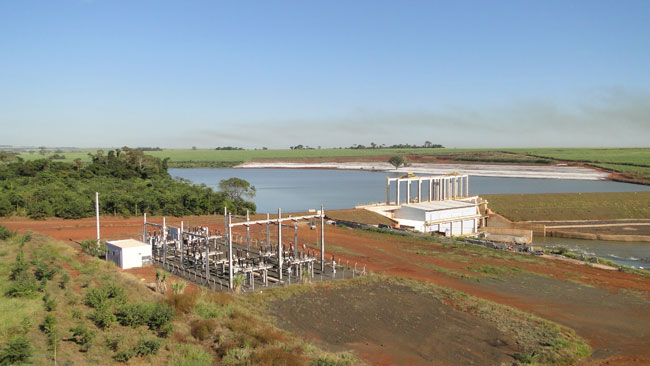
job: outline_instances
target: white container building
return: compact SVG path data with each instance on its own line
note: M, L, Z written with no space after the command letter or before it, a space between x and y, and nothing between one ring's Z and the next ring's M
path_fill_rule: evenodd
M106 242L107 252L107 260L113 261L118 266L123 269L140 267L144 265L148 265L152 263L152 250L150 245L133 239L126 239Z

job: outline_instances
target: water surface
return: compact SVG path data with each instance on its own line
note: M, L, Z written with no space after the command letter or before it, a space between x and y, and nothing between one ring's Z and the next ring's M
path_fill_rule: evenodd
M638 242L605 241L601 240L592 240L572 239L548 237L534 237L533 246L549 249L565 248L572 252L589 256L595 256L611 260L619 264L641 268L650 268L650 243Z
M303 169L169 169L171 176L188 179L197 184L203 183L210 187L218 189L219 180L237 177L246 180L256 187L257 195L253 200L256 204L259 212L276 212L279 207L285 212L296 212L318 207L322 204L328 209L352 208L353 206L386 201L386 177L397 177L398 173L347 170ZM469 183L469 195L511 193L560 193L649 191L650 186L639 185L610 181L599 181L517 178L482 177L470 176ZM411 191L412 198L417 195L417 185L413 184ZM423 186L423 197L428 196L428 187ZM406 188L403 184L401 197L405 197ZM395 188L392 192L394 201Z

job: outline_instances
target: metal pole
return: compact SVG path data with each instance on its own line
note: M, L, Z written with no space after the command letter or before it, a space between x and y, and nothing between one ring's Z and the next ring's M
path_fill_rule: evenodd
M231 215L228 215L226 224L228 228L227 232L228 234L228 253L229 275L229 290L231 290L232 292L233 286L233 274L232 251L232 236L231 219L232 221Z
M321 205L321 273L325 272L324 271L325 250L324 233L324 212L323 205Z
M278 263L279 279L281 282L282 278L282 273L283 261L282 254L283 256L282 249L282 224L280 220L281 218L281 210L282 209L278 208L278 255L277 253Z
M96 193L95 207L96 211L96 221L97 241L97 248L101 247L100 246L100 227L99 208L99 194L97 191Z
M246 225L246 238L247 248L247 252L250 252L250 226L248 225ZM249 214L249 210L246 210L246 221L249 222L250 220Z
M297 222L295 223L294 224L294 258L297 258L298 256L298 226Z
M143 226L143 242L147 243L146 232L146 222L147 216L145 211L144 215Z
M183 231L184 225L183 221L181 221L180 230L179 240L180 242L180 265L181 269L184 269L184 254Z
M228 227L227 211L227 207L224 206L224 244L226 244L228 239L229 234Z
M209 236L207 236L205 238L205 247L206 245L205 252L205 256L206 254L205 260L205 264L204 262L205 268L205 273L206 281L208 281L210 277L209 274ZM205 233L207 234L209 235L209 233Z
M267 231L266 240L266 248L267 252L269 252L271 251L270 240L270 215L271 214L267 213L267 221L266 226Z
M163 267L166 263L167 251L167 233L166 220L164 216L163 218L163 263Z

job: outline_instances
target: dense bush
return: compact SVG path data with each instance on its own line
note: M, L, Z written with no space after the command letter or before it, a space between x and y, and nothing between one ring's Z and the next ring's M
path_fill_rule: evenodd
M234 199L224 192L217 192L203 185L193 185L188 181L173 179L167 171L167 160L162 160L145 154L141 151L127 148L110 151L106 154L101 150L91 156L91 163L84 166L80 161L69 163L44 159L25 161L19 158L4 162L0 161L0 216L7 216L15 213L24 214L35 219L41 219L52 216L73 219L92 216L94 212L94 204L95 192L101 192L101 213L115 215L137 215L146 212L156 215L170 215L177 216L188 215L213 214L222 212L224 206L234 213L244 214L246 210L255 211L255 204L238 198Z
M155 355L158 351L161 345L161 343L158 339L153 338L149 339L140 339L136 345L134 349L135 355Z
M146 325L153 330L159 330L169 323L173 317L175 311L169 305L157 302L155 303L140 303L121 306L117 312L117 319L121 325L126 326L137 327L142 325Z
M70 328L69 330L72 334L72 341L77 344L81 346L81 350L85 352L88 351L91 346L95 336L95 334L93 331L89 330L82 324L78 325L78 326Z
M116 317L108 304L105 303L97 307L96 307L89 317L97 327L103 330L109 328L112 323L116 321Z
M0 351L0 366L17 365L27 362L32 355L32 349L28 338L22 335L18 335L10 338L5 346Z
M15 233L4 226L0 225L0 240L6 240L14 236L16 234ZM1 208L0 209L0 216L3 216L2 212L3 212Z
M16 261L11 268L11 273L8 275L11 282L5 293L8 297L19 297L28 296L39 290L39 285L31 271L29 271L29 264L25 259L25 254L21 250L16 256Z

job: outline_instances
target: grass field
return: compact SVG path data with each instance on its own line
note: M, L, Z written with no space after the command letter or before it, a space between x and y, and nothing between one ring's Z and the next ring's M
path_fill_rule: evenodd
M548 149L509 149L507 150L514 153L566 161L586 163L590 165L617 172L626 176L624 180L634 181L648 184L650 181L650 148L576 148L554 149L546 148Z
M515 194L485 195L484 197L489 203L489 208L513 221L547 221L570 220L645 219L650 218L650 192L632 192L620 193L585 193L577 194L573 193L559 194Z

